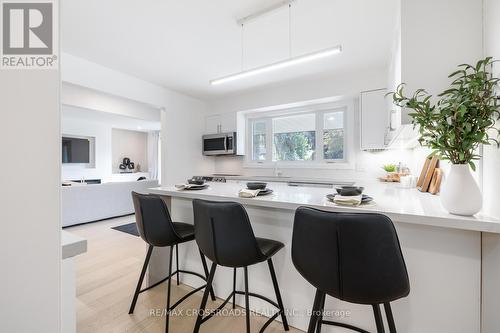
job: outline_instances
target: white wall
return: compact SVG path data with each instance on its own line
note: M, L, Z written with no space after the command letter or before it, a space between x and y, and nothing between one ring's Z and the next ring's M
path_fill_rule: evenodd
M0 175L0 218L2 229L0 236L1 269L0 280L0 331L21 333L44 332L52 332L56 333L60 331L60 270L61 258L60 175L61 153L59 91L60 79L58 70L20 70L0 70L0 154L4 163L4 171Z
M62 105L61 129L62 135L90 137L95 138L94 143L94 166L92 167L81 164L62 164L61 180L78 180L82 178L89 179L100 179L104 182L109 181L112 169L111 162L111 125L95 120L90 117L85 118L73 116L70 112L77 107Z
M212 174L214 171L214 163L212 159L202 155L202 143L201 138L205 125L205 118L207 111L206 103L179 95L174 99L170 99L168 105L162 113L162 119L161 142L162 142L161 169L162 184L173 184L183 182L188 178L195 175L201 175Z
M393 45L392 43L390 58L388 67L387 88L389 92L393 92L397 90L397 87L402 83L401 72L402 61L401 46L401 10L399 5L398 10L398 14L397 23L395 28L393 32ZM396 129L401 123L401 108L393 104L392 98L387 98L387 105L388 109L393 111L388 122L392 129Z
M494 145L484 147L483 170L483 187L484 209L487 213L500 219L500 205L498 205L498 198L500 186L500 175L498 171L500 164L500 150ZM485 24L484 27L484 46L485 56L493 56L495 59L500 60L500 22L498 15L500 12L500 1L496 0L485 0L484 13ZM500 66L497 65L494 71L495 77L500 77Z
M148 136L146 132L133 131L113 128L112 131L112 165L113 173L119 173L120 171L119 166L124 157L128 157L135 165L136 170L139 167L141 171L148 171Z
M431 94L436 95L446 89L451 82L448 75L454 71L459 64L466 63L476 63L482 56L482 0L401 0L401 49L402 63L401 74L402 82L406 82L408 91L412 91L419 88L424 88Z
M61 73L63 82L77 85L114 96L118 96L159 107L163 106L165 99L165 95L169 93L163 88L141 79L132 76L106 67L79 57L63 52L61 58Z
M61 104L77 106L83 108L140 119L148 121L160 121L160 112L159 108L140 102L135 101L128 98L118 97L105 93L74 84L66 83L62 84Z

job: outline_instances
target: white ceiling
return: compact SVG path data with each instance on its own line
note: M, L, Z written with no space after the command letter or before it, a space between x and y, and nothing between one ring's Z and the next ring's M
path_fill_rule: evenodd
M292 55L298 55L340 44L344 47L340 55L240 81L217 86L210 86L208 80L241 71L242 31L236 20L281 0L151 0L147 1L117 0L61 0L61 30L63 51L198 98L208 99L264 85L306 77L333 75L339 72L386 66L388 60L396 21L398 0L297 0L292 7L291 15ZM288 8L282 8L247 24L243 31L244 69L274 62L288 57Z

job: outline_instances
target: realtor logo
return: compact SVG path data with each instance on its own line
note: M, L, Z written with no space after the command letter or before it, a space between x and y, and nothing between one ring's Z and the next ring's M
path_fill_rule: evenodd
M58 47L55 38L54 14L55 6L53 1L26 2L0 1L1 5L2 30L1 57L0 68L5 69L36 69L57 68L57 56L53 50Z

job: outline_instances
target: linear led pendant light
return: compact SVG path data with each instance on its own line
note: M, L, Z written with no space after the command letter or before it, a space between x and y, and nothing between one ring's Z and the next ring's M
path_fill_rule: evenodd
M310 53L294 57L291 56L291 14L289 10L289 58L281 61L258 67L247 70L243 70L237 73L218 78L210 81L210 85L217 85L241 79L276 70L315 60L331 56L340 53L342 49L341 45L331 47ZM237 21L241 25L242 29L247 22L284 6L289 6L291 9L291 3L296 0L287 0L248 16ZM243 68L243 29L242 31L242 70Z

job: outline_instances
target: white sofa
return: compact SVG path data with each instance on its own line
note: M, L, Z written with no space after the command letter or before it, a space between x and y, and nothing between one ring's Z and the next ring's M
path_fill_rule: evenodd
M131 192L134 191L141 193L146 193L148 188L158 187L158 180L144 180L140 181L118 182L72 186L62 186L62 223L63 227L89 222L130 214L134 212Z

